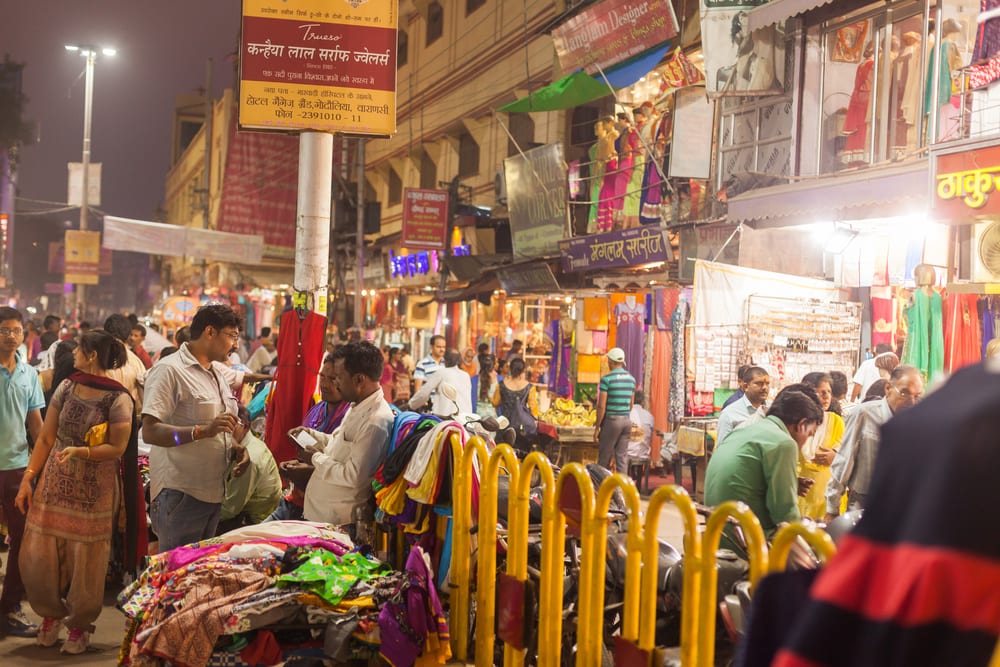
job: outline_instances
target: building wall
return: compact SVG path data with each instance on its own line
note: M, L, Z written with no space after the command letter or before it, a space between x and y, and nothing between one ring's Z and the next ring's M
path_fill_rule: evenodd
M367 178L382 203L381 237L401 231L402 205L388 205L389 170L394 168L404 187L419 187L421 155L425 152L436 163L436 181L449 181L459 173L459 136L467 131L479 145L478 173L461 179L462 183L473 188L472 203L482 206L494 205L494 177L508 153L508 137L500 123L509 124L506 113L494 115L492 110L558 78L551 38L539 29L558 15L559 0L529 0L517 3L489 0L467 16L465 0L440 1L444 14L443 35L428 47L426 43L428 2L402 1L399 27L408 37L407 64L400 67L397 74L397 134L390 139L368 141L366 156ZM562 112L531 114L535 125L534 143L546 143L563 140L566 116Z

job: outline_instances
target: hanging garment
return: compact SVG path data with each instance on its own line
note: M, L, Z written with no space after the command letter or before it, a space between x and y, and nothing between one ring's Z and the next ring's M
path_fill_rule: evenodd
M598 205L595 226L598 233L610 231L614 225L616 198L616 189L618 174L618 159L614 157L606 162L603 169L603 177L598 197Z
M854 87L851 96L844 121L843 133L848 135L842 152L839 160L846 165L868 161L868 113L872 87L872 76L874 64L873 58L869 57L860 64L856 71Z
M942 311L942 297L933 289L929 295L921 287L913 291L911 305L905 310L908 324L906 341L901 362L918 368L928 381L933 381L944 369L944 349Z
M886 299L873 297L871 300L871 319L872 323L871 342L873 350L879 343L893 344L892 337L894 326L893 306L892 299Z
M558 397L572 397L571 372L573 331L576 327L568 320L564 331L563 320L554 320L550 323L548 333L554 344L551 353L548 382L549 391L554 393Z
M662 194L663 180L660 173L666 173L666 166L663 159L664 154L665 134L667 123L666 117L662 116L654 121L656 125L653 133L652 154L646 162L642 184L642 188L640 208L640 224L652 224L659 223L661 219L661 207L663 200Z
M1000 17L996 17L979 24L975 46L971 59L973 63L990 58L1000 53ZM1000 9L1000 0L981 0L980 14L993 10Z
M589 179L589 195L590 203L588 217L587 234L593 234L597 232L597 222L600 194L604 178L605 166L603 162L599 160L597 155L599 142L595 142L588 151L590 176Z
M618 154L618 163L614 181L614 198L612 204L612 209L615 223L620 227L626 212L625 208L629 185L635 166L636 152L639 145L637 132L631 128L626 128L622 134L617 138L615 143ZM634 203L636 222L638 214L638 197Z
M977 306L978 297L973 294L951 294L947 295L944 301L944 369L950 373L968 365L978 363L982 358L982 344Z
M629 133L629 143L634 159L634 164L626 185L626 190L623 208L623 228L638 227L641 206L642 188L643 179L645 174L646 156L645 149L642 145L639 136L640 130Z
M674 310L671 320L672 338L672 363L670 373L670 398L668 416L670 422L676 426L684 415L685 397L685 330L688 312L688 303L681 301Z
M982 326L981 349L981 354L982 358L986 358L986 348L989 343L995 336L996 311L993 306L993 297L984 297L979 299L980 310Z
M657 329L652 332L653 346L653 360L651 368L650 379L649 406L654 418L654 425L655 433L652 441L651 452L651 462L654 467L659 466L660 456L660 449L662 442L658 432L670 432L669 406L671 393L672 337L670 332Z
M635 380L637 386L643 386L644 370L645 330L646 308L644 303L633 295L631 304L628 300L615 306L615 316L617 328L616 346L624 349L626 368Z
M293 459L297 456L297 445L286 435L290 429L300 425L310 406L322 360L326 321L322 315L309 311L302 320L295 310L288 310L282 316L278 344L277 367L274 374L274 389L268 409L264 439L277 463Z
M608 300L603 297L585 297L583 301L583 314L584 328L588 330L605 330L608 328L609 318Z

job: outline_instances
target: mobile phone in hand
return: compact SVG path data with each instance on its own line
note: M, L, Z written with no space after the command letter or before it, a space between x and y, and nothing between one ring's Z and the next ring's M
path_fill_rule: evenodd
M317 442L316 438L309 432L305 430L301 430L294 435L293 438L298 445L304 448L316 446Z

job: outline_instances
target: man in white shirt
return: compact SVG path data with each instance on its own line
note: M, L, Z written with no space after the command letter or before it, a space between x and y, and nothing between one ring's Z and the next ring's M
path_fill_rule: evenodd
M305 520L344 526L353 539L353 510L368 503L373 495L371 484L374 474L386 458L394 417L392 410L384 399L380 383L384 360L380 350L367 341L355 341L339 347L332 353L336 383L344 400L351 401L352 406L339 427L330 435L301 426L289 432L293 436L306 430L317 444L300 449L299 460L312 465L314 469L305 492L304 515Z
M857 401L860 397L864 397L872 384L880 379L887 379L892 372L899 363L899 359L892 350L891 345L884 343L879 343L876 347L876 355L860 364L852 380L852 387L850 397L851 402Z
M453 349L446 352L444 356L444 368L435 372L431 377L416 393L409 401L409 408L415 410L424 406L430 398L432 402L432 413L442 417L451 417L457 413L464 414L473 414L472 400L471 377L460 367L461 357L459 352ZM452 400L442 394L438 387L445 383L451 385L455 390L457 395L456 399Z
M254 373L259 373L265 367L272 364L275 360L277 355L276 344L273 336L268 336L261 339L261 345L252 353L247 361L247 367Z
M770 378L767 370L758 366L753 366L748 370L746 375L748 379L744 388L744 396L724 409L720 415L717 428L716 441L718 445L724 444L725 437L764 406L770 391Z
M630 460L639 459L650 459L651 441L655 425L654 416L645 408L645 393L637 390L634 395L634 401L630 413L631 430L627 450L627 455Z

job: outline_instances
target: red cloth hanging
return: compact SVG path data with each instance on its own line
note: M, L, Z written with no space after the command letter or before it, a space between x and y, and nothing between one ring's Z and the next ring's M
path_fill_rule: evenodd
M958 294L948 293L944 300L944 367L946 371L953 372L965 366L978 363L982 357L981 333L977 305L978 296L974 294Z
M267 410L267 416L264 439L277 463L296 458L297 446L287 435L288 430L300 425L311 404L322 360L326 321L324 317L310 310L302 320L295 310L288 310L282 315L277 348L277 367L274 374L273 392Z
M894 318L894 308L892 299L877 298L873 297L871 300L871 317L872 327L871 336L872 350L880 343L893 344Z

